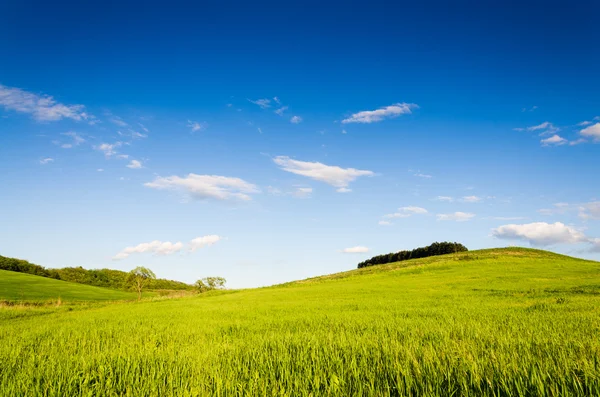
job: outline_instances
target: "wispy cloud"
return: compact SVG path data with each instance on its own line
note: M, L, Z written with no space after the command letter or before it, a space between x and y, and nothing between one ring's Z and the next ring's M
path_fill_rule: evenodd
M274 111L277 115L282 116L283 116L284 112L288 109L288 106L283 106Z
M360 253L365 253L369 252L369 248L368 247L360 246L356 246L354 247L346 248L341 251L344 253L349 253L353 254Z
M9 110L29 114L36 120L42 122L57 121L65 118L77 121L94 120L94 116L85 113L85 105L66 105L56 101L52 96L35 94L18 88L8 87L0 84L0 105Z
M53 143L54 143L65 149L69 149L80 145L86 141L82 136L75 132L71 131L63 133L60 134L71 138L71 141L67 142L53 141Z
M471 203L477 203L482 201L483 199L483 198L476 196L463 196L461 200L462 202Z
M206 123L202 122L203 123L199 122L188 120L187 126L191 129L192 132L202 131L202 130L206 129Z
M230 200L234 199L247 201L251 200L250 194L259 193L258 187L239 178L211 175L199 175L191 173L184 177L175 176L165 177L157 177L154 181L143 184L144 186L155 189L179 191L194 199L201 200L209 199L222 200Z
M299 116L293 116L290 120L290 122L294 124L298 124L301 123L303 119Z
M204 247L213 245L220 241L223 238L217 235L208 235L206 236L198 237L190 241L189 246L190 251L193 252Z
M309 162L294 160L286 156L277 156L272 160L284 171L303 176L326 183L337 188L339 192L346 192L348 185L359 177L364 176L372 176L375 174L371 171L365 170L360 170L352 168L343 168L336 166L331 166L318 162Z
M408 206L406 207L402 207L398 209L398 212L387 214L382 217L385 218L390 219L397 218L405 218L409 217L413 215L421 215L428 214L427 210L423 208L414 206Z
M262 108L262 109L266 109L271 107L271 100L266 98L262 99L254 100L248 99L249 103L250 102Z
M39 162L41 165L45 165L50 163L55 161L54 160L53 158L46 157L48 158L43 158L39 160Z
M369 123L378 122L390 118L394 118L406 114L411 114L413 110L418 108L418 105L410 103L397 103L392 105L380 108L381 109L367 111L363 111L353 114L349 117L343 120L342 123Z
M116 142L112 144L104 143L103 143L94 147L95 149L104 153L105 157L109 158L119 153L115 150L119 147L122 146L122 142Z
M129 164L126 167L133 169L139 169L143 168L142 164L140 161L136 160L131 160Z
M423 178L426 179L430 179L434 176L428 174L420 173L415 173L414 176L417 177Z
M455 213L443 214L437 214L437 220L442 221L452 221L461 222L468 221L475 217L476 215L471 213L459 212L453 212Z
M434 199L437 201L453 202L454 201L453 197L447 196L438 196Z

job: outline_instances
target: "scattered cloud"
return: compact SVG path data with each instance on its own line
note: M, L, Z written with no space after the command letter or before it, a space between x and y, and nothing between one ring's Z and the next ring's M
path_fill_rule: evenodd
M428 179L432 178L432 175L420 173L413 174L415 175L413 176L418 177Z
M375 174L371 171L365 170L360 170L352 168L343 168L336 166L331 166L323 164L319 162L307 162L292 159L286 156L276 156L273 160L282 170L326 183L334 187L338 188L338 192L346 192L349 184L359 177L364 176L372 176Z
M445 214L437 214L437 220L442 221L452 221L461 222L468 221L475 217L476 215L471 213L459 212L453 212L455 213Z
M453 202L454 201L453 197L447 196L438 196L434 199L437 201Z
M398 212L387 214L382 217L388 219L403 218L407 218L413 215L421 215L428 214L427 210L423 208L414 206L409 206L405 207L398 208Z
M310 198L313 192L313 189L309 187L297 187L292 193L293 197L304 198Z
M189 246L190 251L193 252L204 247L213 245L222 239L223 238L217 235L208 235L206 236L198 237L190 241Z
M103 143L94 147L95 149L104 153L105 157L109 158L119 153L115 150L119 147L122 146L122 142L116 142L113 144Z
M274 98L273 96L273 101L277 104L281 104L281 103L280 99L276 96Z
M288 109L288 106L283 106L274 111L277 115L282 116L283 116L284 112Z
M559 136L559 135L556 134L548 138L540 140L542 146L559 146L564 145L568 143L568 140Z
M394 118L406 114L411 114L413 110L418 108L418 105L410 103L397 103L392 105L380 108L380 109L368 111L363 111L353 114L349 117L341 121L343 124L352 123L369 123L378 122L390 118Z
M530 108L522 108L522 112L532 112L534 111L539 107L534 105Z
M299 116L293 116L290 120L290 122L294 124L298 124L301 123L303 119Z
M183 244L180 242L175 243L169 242L164 242L156 240L151 242L138 244L137 246L133 246L127 247L113 257L113 260L119 260L124 259L135 253L144 253L148 252L157 255L168 255L173 254L179 252L183 248Z
M348 193L352 192L352 189L346 188L347 187L342 187L337 189L336 188L336 192L341 193Z
M527 127L527 131L541 131L540 135L550 135L561 130L550 122L546 121L538 125Z
M122 120L120 117L116 116L112 116L109 120L114 124L121 127L125 127L129 125L129 124Z
M45 165L50 163L55 161L54 160L53 158L46 157L48 158L43 158L39 160L39 162L41 165Z
M60 147L66 149L73 148L74 146L78 146L83 143L85 142L85 140L82 136L75 132L71 131L68 132L62 133L61 134L61 135L70 137L71 138L71 142L65 143L61 143L57 141L55 141L55 143L60 145Z
M180 191L194 199L201 200L209 199L222 200L230 200L234 199L246 201L251 200L250 194L259 193L258 187L239 178L211 175L199 175L191 173L184 177L175 176L165 177L157 177L154 181L143 184L145 186L154 189Z
M81 105L66 105L56 101L52 96L35 94L21 89L8 87L0 84L0 105L9 110L29 114L36 120L42 122L57 121L64 118L76 121L95 120L95 117L90 115L85 112L85 106Z
M600 141L600 122L595 124L587 127L581 130L580 133L583 137L590 138L594 139L596 141Z
M463 202L470 203L477 203L482 201L483 199L483 198L476 196L472 195L474 196L466 196L462 197L461 201Z
M484 219L500 220L504 221L515 220L520 220L527 219L524 217L520 217L516 216L512 217L498 216L494 216L496 217L489 217Z
M140 161L136 160L131 160L129 164L126 167L133 169L140 169L142 168L142 164Z
M595 220L600 220L600 201L596 201L592 202L586 203L579 206L579 216L581 219L588 220L592 219Z
M392 223L388 221L384 220L381 220L377 223L382 226L387 226L392 225Z
M346 248L341 251L344 253L365 253L369 252L369 248L362 246L356 246L354 247Z
M271 101L272 100L264 98L266 99L250 100L249 98L248 101L262 108L262 109L266 109L271 107Z
M580 231L572 227L559 222L552 224L544 222L536 222L527 224L512 224L501 226L492 230L492 235L497 238L511 240L521 240L529 242L532 246L547 246L557 244L574 244L584 242L589 242L589 239Z
M202 123L194 121L188 120L187 123L187 127L190 128L192 132L202 131L206 129L206 123L202 122Z

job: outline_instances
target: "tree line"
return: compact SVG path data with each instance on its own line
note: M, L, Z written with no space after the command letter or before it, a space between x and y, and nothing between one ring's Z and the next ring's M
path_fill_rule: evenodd
M362 268L377 265L403 261L407 260L454 253L468 251L467 247L459 243L453 242L436 242L428 246L421 247L411 250L405 250L393 253L375 256L358 264L358 268Z
M48 269L36 264L24 260L0 256L0 270L6 270L30 274L65 281L107 288L118 289L129 289L131 286L130 273L122 271L109 269L98 269L90 270L79 267L69 267L57 269ZM152 290L193 290L195 286L181 282L163 279L149 278L146 283L145 289Z

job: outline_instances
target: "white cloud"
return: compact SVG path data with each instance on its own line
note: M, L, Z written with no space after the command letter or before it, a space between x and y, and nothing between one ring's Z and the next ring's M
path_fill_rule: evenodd
M595 239L590 239L590 241L589 241L592 245L591 249L589 250L592 252L599 252L600 254L600 238L593 238Z
M282 170L299 175L305 176L328 184L337 188L339 192L346 192L349 183L362 176L372 176L375 174L371 171L348 168L345 169L337 166L331 166L316 162L307 162L291 159L286 156L276 156L273 160Z
M512 217L497 216L488 218L485 219L500 220L506 221L513 220L520 220L527 219L524 217L517 217L519 216Z
M587 140L583 138L579 138L579 139L572 141L569 142L570 147L571 146L575 146L580 144L588 142L587 141Z
M144 253L148 252L157 255L168 255L173 254L179 252L183 248L183 244L180 242L174 243L155 240L151 242L138 244L137 246L133 246L127 247L123 250L113 257L113 260L118 260L126 258L132 254L137 253Z
M462 197L461 201L469 203L477 203L482 201L483 200L481 197L475 196L465 196L463 197Z
M540 140L542 146L552 146L550 145L559 146L564 145L568 143L568 140L559 136L559 135L556 134L548 138Z
M313 189L309 187L297 187L292 193L293 197L304 198L310 198L313 192Z
M344 253L365 253L369 251L369 248L362 246L356 246L354 247L346 248L341 251Z
M53 97L45 95L39 95L22 90L18 88L12 88L0 84L0 105L6 109L22 113L30 114L35 120L43 122L46 121L57 121L66 118L77 121L88 120L94 120L95 118L84 111L85 107L82 105L67 105L57 102Z
M589 125L593 123L590 121L583 121L579 123L576 125L584 127Z
M597 124L592 125L581 130L580 133L583 137L591 138L597 141L600 141L600 123L595 123Z
M129 125L119 117L117 116L113 116L110 120L112 123L121 127L125 127Z
M452 197L448 196L437 196L435 200L439 201L452 202L453 202L454 199Z
M336 192L341 193L348 193L352 192L352 189L346 188L347 187L342 187L337 189L336 188Z
M284 112L288 109L288 106L284 106L280 108L274 111L274 112L280 116L283 116Z
M600 201L596 201L583 204L579 207L579 217L586 220L592 219L596 220L600 220Z
M54 162L54 159L52 158L43 158L39 160L39 163L43 165L45 165L49 163Z
M382 226L387 226L392 225L392 223L388 221L382 220L381 220L377 223Z
M347 134L347 132L344 128L342 131L342 134Z
M206 123L201 123L194 121L188 120L188 125L187 123L188 128L190 128L192 132L201 131L205 129L206 129Z
M547 121L535 126L527 127L527 131L543 131L539 134L541 135L549 135L559 131L560 129L557 127L553 125L553 123Z
M411 114L413 109L417 109L418 105L410 103L398 103L375 110L358 112L343 120L342 123L369 123L378 122L388 118L394 118L404 114Z
M546 246L556 244L572 244L584 242L589 242L589 239L580 231L572 227L559 222L552 224L544 222L538 222L534 223L517 225L517 224L504 225L492 230L492 235L497 238L503 239L528 241L532 246Z
M117 154L116 148L122 146L122 142L116 142L113 144L103 143L99 145L94 147L97 150L103 152L106 157L108 158Z
M195 251L206 246L210 246L216 243L222 239L220 236L216 235L208 235L206 236L198 237L194 239L191 240L189 244L190 248L190 251L194 252Z
M252 100L248 99L248 101L256 105L257 105L263 109L266 109L270 107L270 100L265 98L265 99Z
M281 103L280 99L276 96L274 97L273 98L274 102L277 104L281 104Z
M301 123L303 119L299 116L293 116L290 120L290 122L294 124L298 124Z
M59 146L64 149L69 149L73 147L74 146L78 146L85 142L85 139L84 139L77 133L73 131L68 131L70 132L62 132L61 135L67 136L71 138L73 142L69 143L64 143Z
M398 208L398 212L393 213L382 216L387 219L398 218L405 218L409 217L413 215L419 215L428 214L427 210L423 208L414 206L409 206L405 207Z
M468 221L475 217L476 215L471 213L459 212L453 212L455 213L445 214L438 214L436 215L438 220L441 221L454 221L461 222Z
M140 169L142 168L142 164L140 161L136 160L131 160L131 161L126 167L133 169Z
M432 178L432 175L420 173L416 173L415 175L414 173L414 176L422 178L428 179Z
M261 192L256 186L239 178L211 175L199 175L191 173L182 178L178 176L162 177L158 177L152 182L145 183L144 186L161 190L171 190L180 191L195 199L201 200L206 199L226 200L235 199L247 201L251 200L250 194Z

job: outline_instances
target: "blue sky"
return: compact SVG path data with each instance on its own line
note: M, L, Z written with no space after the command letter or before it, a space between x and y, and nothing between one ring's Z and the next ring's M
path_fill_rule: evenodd
M472 249L513 245L532 246L592 259L600 259L600 163L600 89L597 17L600 7L597 2L523 2L501 5L469 2L406 4L292 2L148 5L140 3L59 3L23 1L0 4L0 254L28 259L43 266L129 269L144 264L160 276L190 282L212 274L227 277L229 287L253 287L351 269L367 257L445 240L460 241Z

